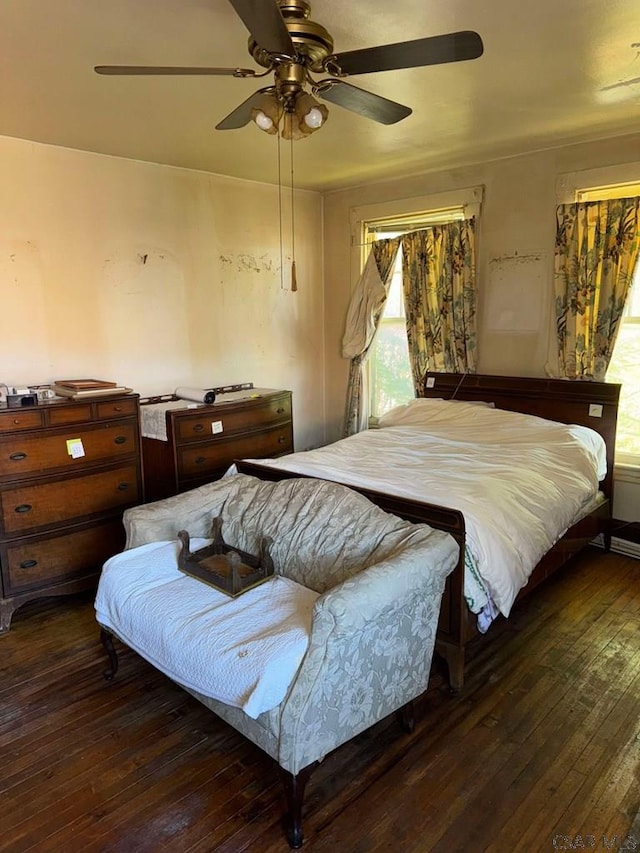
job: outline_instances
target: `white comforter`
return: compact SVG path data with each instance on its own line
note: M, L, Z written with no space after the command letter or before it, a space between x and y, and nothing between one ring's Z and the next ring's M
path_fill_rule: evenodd
M599 433L584 427L570 426L471 403L417 399L382 418L380 429L365 431L325 447L270 460L254 460L273 467L458 509L464 513L467 535L467 549L491 600L481 602L478 590L466 592L472 578L465 578L465 592L474 612L482 612L486 629L494 605L507 617L519 590L523 587L536 564L598 495L598 484L606 472L605 444ZM467 558L467 569L474 569Z

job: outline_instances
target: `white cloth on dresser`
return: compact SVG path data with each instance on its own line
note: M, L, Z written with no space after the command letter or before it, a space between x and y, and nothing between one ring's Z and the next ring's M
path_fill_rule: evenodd
M306 651L310 632L313 606L319 594L287 578L276 576L233 599L205 583L182 573L177 566L180 542L151 542L112 557L104 565L95 601L97 621L177 683L203 695L241 709L253 719L278 705L285 696ZM190 549L194 551L211 543L209 539L191 538Z
M166 418L166 412L173 409L184 409L187 405L184 400L176 400L157 403L141 405L140 410L141 435L146 438L154 439L164 441L168 441Z

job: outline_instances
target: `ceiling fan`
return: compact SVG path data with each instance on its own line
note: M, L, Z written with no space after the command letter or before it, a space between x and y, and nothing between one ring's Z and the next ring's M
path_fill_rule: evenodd
M243 68L150 66L95 66L96 73L110 75L207 75L257 79L273 74L273 84L258 90L216 125L217 130L239 129L253 119L262 130L293 139L303 138L324 124L329 111L314 98L320 98L382 124L392 124L409 116L413 110L406 106L345 82L344 77L367 73L402 69L474 59L483 54L483 42L475 31L463 31L334 54L333 38L323 26L310 20L310 3L306 0L228 0L250 33L248 49L255 62L267 70L262 73ZM311 74L330 75L317 81Z

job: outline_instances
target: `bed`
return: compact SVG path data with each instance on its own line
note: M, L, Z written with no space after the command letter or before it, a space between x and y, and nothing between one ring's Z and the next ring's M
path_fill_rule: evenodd
M383 508L413 522L423 522L452 534L460 544L460 562L446 584L435 649L448 665L451 689L459 690L464 683L465 647L468 641L486 630L499 613L507 618L514 603L567 562L577 552L601 533L609 547L613 481L613 463L619 384L480 375L427 374L421 398L381 419L381 426L318 449L267 460L237 460L237 470L270 480L307 475L342 483L362 493ZM504 567L507 579L495 577ZM470 475L474 464L479 474Z

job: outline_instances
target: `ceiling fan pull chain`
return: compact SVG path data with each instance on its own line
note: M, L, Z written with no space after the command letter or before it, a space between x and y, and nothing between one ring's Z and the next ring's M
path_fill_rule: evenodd
M291 279L291 291L296 292L298 288L297 287L296 266L295 259L295 225L294 210L295 206L294 197L294 164L293 141L293 137L290 138L290 158L291 180L291 228L292 256Z
M278 198L279 228L280 260L280 283L281 289L284 289L284 278L283 267L284 263L283 248L283 235L282 212L282 191L280 135L278 132L276 145L277 157Z

